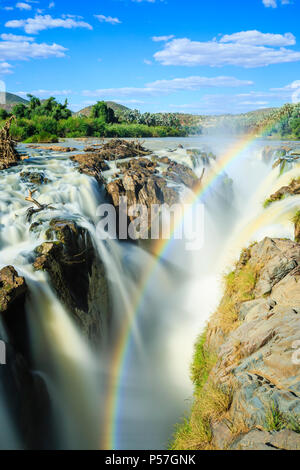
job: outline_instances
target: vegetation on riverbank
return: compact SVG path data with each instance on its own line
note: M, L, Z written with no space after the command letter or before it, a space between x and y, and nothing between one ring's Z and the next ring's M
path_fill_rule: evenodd
M237 115L226 115L220 116L202 117L201 124L203 127L203 132L209 132L230 135L236 135L248 133L257 133L258 136L272 137L278 139L283 139L300 140L300 103L295 104L287 104L279 108L272 108L259 110Z
M212 420L219 420L225 414L229 407L231 402L231 393L222 389L214 384L208 377L217 361L217 355L207 347L206 331L200 337L195 346L195 352L191 369L191 374L193 382L195 386L194 402L192 408L190 418L185 418L183 422L177 427L170 450L209 450L213 449L212 443L213 435L211 427Z
M226 416L232 401L232 392L231 388L219 386L213 379L211 374L219 358L208 340L211 329L219 329L224 337L239 326L238 309L241 303L253 299L253 293L257 282L259 267L255 267L249 263L250 251L246 249L241 252L241 257L234 270L224 277L225 292L220 304L214 316L213 326L210 325L200 337L195 346L195 351L191 368L191 378L194 384L194 400L189 419L185 418L182 424L178 425L171 446L171 450L210 450L214 449L213 438L213 426L222 421ZM238 363L240 359L240 349L238 343L234 353L234 360ZM231 430L233 434L240 432L240 427L232 426Z
M0 109L0 126L2 121L5 121L10 115L14 115L16 119L11 128L11 136L17 141L22 141L28 143L56 142L61 138L97 137L95 138L108 137L179 137L188 135L187 129L180 124L178 120L173 120L165 118L155 120L150 116L148 120L146 118L139 122L133 120L129 122L123 121L115 115L114 111L103 102L98 102L92 109L91 117L81 116L72 116L72 112L68 108L67 99L64 104L59 103L52 97L46 100L42 101L32 95L28 95L30 100L28 105L21 103L14 106L9 114L5 109Z
M59 103L52 97L42 101L32 95L28 95L29 101L19 102L13 106L0 108L0 122L7 119L13 113L18 119L12 129L12 135L17 141L40 142L56 142L60 138L96 137L180 137L189 135L210 134L238 135L252 133L270 138L300 140L300 104L287 104L280 108L268 108L237 115L225 115L209 116L174 113L142 113L137 110L132 110L116 103L101 101L74 114L68 108L67 99L64 104Z

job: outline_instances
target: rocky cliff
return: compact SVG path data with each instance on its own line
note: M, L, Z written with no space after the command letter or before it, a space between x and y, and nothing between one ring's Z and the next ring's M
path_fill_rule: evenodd
M205 332L197 342L192 372L195 388L195 395L191 415L177 430L173 446L176 449L228 449L241 450L300 449L300 363L299 359L300 337L300 244L289 240L267 238L243 251L234 271L225 277L225 292L217 311L212 317Z

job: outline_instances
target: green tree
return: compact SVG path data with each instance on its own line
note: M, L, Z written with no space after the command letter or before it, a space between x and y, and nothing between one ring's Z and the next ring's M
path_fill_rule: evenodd
M0 120L6 120L9 116L9 114L5 109L1 108L0 109Z
M114 123L116 120L114 112L111 108L108 108L108 107L104 101L98 101L92 108L92 117L95 119L99 119L103 121L105 123Z
M20 104L16 104L12 109L12 114L16 116L18 118L29 118L29 112L28 107L21 103Z

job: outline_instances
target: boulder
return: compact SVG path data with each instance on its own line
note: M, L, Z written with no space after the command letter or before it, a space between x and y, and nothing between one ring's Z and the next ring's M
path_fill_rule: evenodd
M230 450L290 450L300 450L300 435L297 433L290 430L284 430L277 432L267 432L257 429L253 429L248 433L239 437L239 438L234 441L230 447Z
M104 333L105 323L109 322L110 312L110 301L108 283L104 267L94 247L88 231L80 227L73 220L53 219L45 235L49 241L42 244L36 250L36 258L34 264L34 269L46 271L50 278L51 283L59 298L76 320L84 335L93 342L98 344Z
M24 171L20 173L20 179L24 182L29 183L35 185L40 185L49 183L49 179L45 177L43 173L33 172L28 171Z
M8 266L0 270L0 313L2 314L8 311L13 305L17 300L23 299L27 291L27 286L24 278L19 276L15 269L11 266Z

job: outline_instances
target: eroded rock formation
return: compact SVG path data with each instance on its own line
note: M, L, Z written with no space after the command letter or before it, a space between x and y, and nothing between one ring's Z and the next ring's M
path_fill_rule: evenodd
M300 178L298 178L292 180L289 185L281 187L280 189L270 196L270 198L266 201L265 205L267 206L274 202L281 200L285 197L288 196L299 195L300 193Z
M74 317L83 333L88 338L94 343L98 343L105 331L105 324L109 322L110 312L110 303L108 287L104 267L97 254L88 231L80 227L74 222L70 220L54 219L50 222L50 227L45 234L49 241L42 244L36 250L37 257L34 263L34 269L46 271L49 275L51 283L58 297Z

